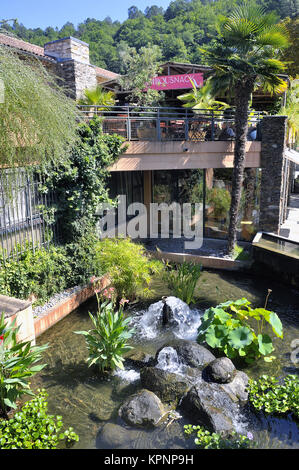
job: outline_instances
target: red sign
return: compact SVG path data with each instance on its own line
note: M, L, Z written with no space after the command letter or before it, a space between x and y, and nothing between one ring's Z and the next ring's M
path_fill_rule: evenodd
M153 78L151 87L149 88L161 91L161 90L182 89L187 89L192 88L192 84L190 78L194 83L197 88L204 86L203 85L203 73L195 73L193 74L172 75L164 76L160 76Z

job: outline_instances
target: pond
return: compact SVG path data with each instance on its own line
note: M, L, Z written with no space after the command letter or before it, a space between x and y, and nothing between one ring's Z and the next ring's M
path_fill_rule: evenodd
M45 388L48 394L49 413L61 415L65 426L72 426L79 435L80 441L73 447L82 449L109 448L109 438L103 441L99 431L105 423L122 424L118 415L118 409L126 397L141 388L137 370L127 365L126 372L104 378L99 377L92 368L88 368L85 362L87 353L84 337L80 335L75 335L74 331L91 329L91 323L88 311L95 312L96 304L94 300L86 303L37 339L38 344L50 343L44 357L47 367L32 379L32 389ZM251 378L257 378L263 374L273 375L282 377L290 373L294 374L298 373L298 368L291 360L291 342L299 337L299 292L271 280L261 279L238 273L204 271L197 288L198 303L192 311L194 327L189 330L185 328L181 333L190 339L195 339L197 326L205 309L221 302L246 297L255 306L263 306L268 288L273 289L267 306L279 315L284 327L284 339L274 338L276 360L269 364L261 360L243 369ZM190 417L184 416L167 427L162 426L152 431L136 430L125 426L126 444L115 427L111 426L112 434L114 428L119 440L117 448L142 449L173 449L194 448L193 439L185 439L183 431L183 424L194 424ZM266 417L261 412L253 419L243 420L240 431L253 433L255 442L259 448L299 448L299 434L297 424L288 415L286 418ZM166 286L156 279L153 284L153 293L151 298L131 308L127 314L134 317L134 322L139 333L135 335L132 344L137 352L141 351L152 355L175 334L169 329L163 334L154 331L148 311L149 305L159 301L163 295L171 295ZM110 448L114 448L117 436L113 435Z

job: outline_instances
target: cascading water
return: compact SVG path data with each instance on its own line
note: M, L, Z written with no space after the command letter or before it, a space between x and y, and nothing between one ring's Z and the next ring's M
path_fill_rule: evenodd
M151 339L157 337L160 333L168 325L163 325L163 309L165 304L168 306L172 313L172 320L169 324L169 326L176 337L183 339L196 340L198 328L200 326L203 313L197 309L192 309L183 301L173 296L169 296L164 300L159 301L153 304L144 312L142 316L137 319L136 325L135 325L140 336L144 338Z
M179 359L177 352L174 348L170 347L164 347L159 353L157 359L157 363L156 367L160 369L164 370L168 372L175 373L180 375L184 375L186 368L187 367L183 365Z

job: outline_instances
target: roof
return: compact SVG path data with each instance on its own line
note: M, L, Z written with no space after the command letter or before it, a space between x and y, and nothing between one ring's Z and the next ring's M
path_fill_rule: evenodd
M46 58L44 52L44 48L24 41L8 35L4 34L0 34L0 43L23 51L32 53L40 57L42 57Z
M36 55L41 58L48 60L55 61L55 59L47 55L44 51L44 47L39 46L29 43L17 38L4 34L0 34L0 44L6 45L17 49L22 51ZM117 78L120 75L100 67L95 66L96 75L104 78L108 80L112 80ZM78 42L88 45L87 43L84 43L76 38L70 37L72 39ZM53 42L57 42L56 40L46 44L50 44ZM68 39L70 38L63 38L62 40ZM57 40L61 41L61 39Z
M119 74L115 73L97 66L95 66L96 74L105 78L107 78L107 80L113 80L119 77Z

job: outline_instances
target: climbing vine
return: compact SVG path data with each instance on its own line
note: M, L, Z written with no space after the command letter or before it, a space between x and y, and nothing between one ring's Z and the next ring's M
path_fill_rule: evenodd
M101 119L96 117L88 123L81 123L78 128L79 142L73 149L70 159L57 166L52 164L43 169L43 182L40 186L39 191L46 193L52 190L56 196L55 219L58 223L63 243L72 242L80 237L85 236L87 232L93 231L97 220L96 211L99 203L110 201L107 183L109 176L108 167L115 161L122 151L123 138L117 135L107 135L102 133Z

